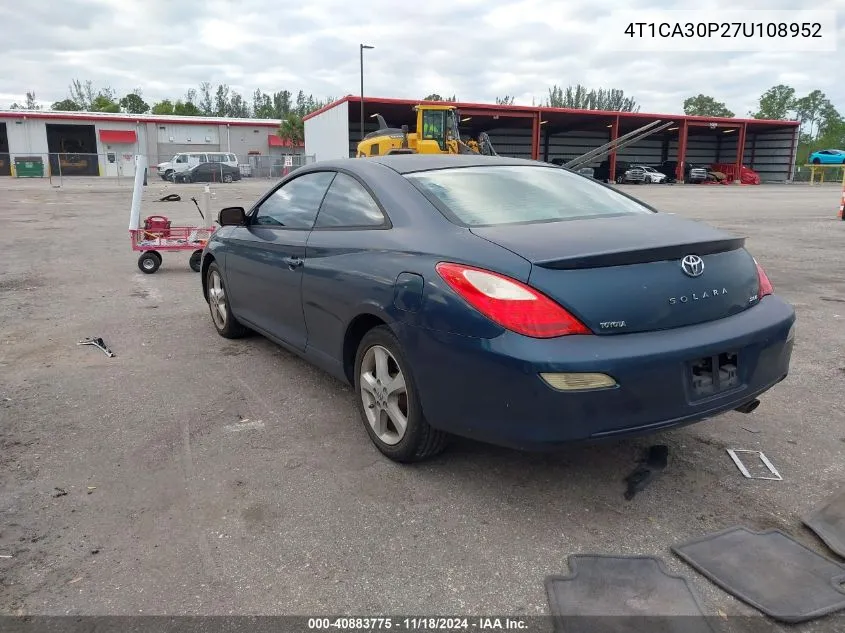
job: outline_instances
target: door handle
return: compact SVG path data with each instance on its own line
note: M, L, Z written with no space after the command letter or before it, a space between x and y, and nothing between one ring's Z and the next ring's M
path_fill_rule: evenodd
M284 261L292 271L298 267L302 266L304 262L301 258L295 257L284 257Z

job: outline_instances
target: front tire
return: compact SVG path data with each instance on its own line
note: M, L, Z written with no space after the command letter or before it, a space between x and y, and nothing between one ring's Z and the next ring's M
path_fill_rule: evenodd
M216 262L212 262L208 267L207 276L207 297L213 324L219 335L225 338L232 339L241 338L249 332L235 317L232 313L225 284L219 268Z
M410 463L424 460L439 454L446 446L447 434L430 426L424 418L411 368L402 351L399 341L387 326L378 326L369 331L363 338L356 354L354 370L357 405L367 433L380 452L392 460L401 463Z
M221 180L225 183L231 183L233 182L233 178L231 174L225 174Z
M146 274L153 274L158 270L162 262L162 256L156 251L145 251L139 257L138 262L138 266L141 271Z

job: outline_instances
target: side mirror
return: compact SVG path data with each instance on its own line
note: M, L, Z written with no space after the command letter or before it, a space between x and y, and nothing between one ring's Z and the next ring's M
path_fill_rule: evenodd
M244 207L227 207L220 210L218 217L218 223L221 226L241 226L246 224L246 213Z

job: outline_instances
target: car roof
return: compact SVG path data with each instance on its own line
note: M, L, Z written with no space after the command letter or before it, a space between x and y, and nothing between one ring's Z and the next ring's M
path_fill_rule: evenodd
M336 169L345 169L357 172L361 169L366 169L365 164L378 163L400 174L457 167L490 166L542 166L559 170L557 166L539 161L497 156L472 155L426 154L404 154L372 157L329 160L312 163L309 167Z

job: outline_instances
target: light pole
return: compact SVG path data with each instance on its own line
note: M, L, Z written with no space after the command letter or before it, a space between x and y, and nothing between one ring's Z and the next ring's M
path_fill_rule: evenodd
M363 71L363 53L364 49L373 49L374 46L359 44L360 62L360 89L361 93L360 114L360 129L361 141L364 137L364 89L363 78L364 80Z

